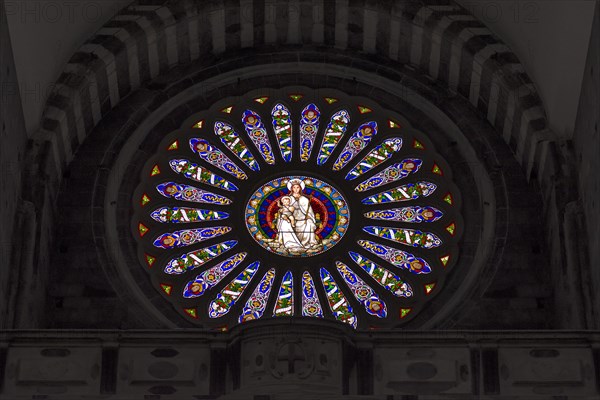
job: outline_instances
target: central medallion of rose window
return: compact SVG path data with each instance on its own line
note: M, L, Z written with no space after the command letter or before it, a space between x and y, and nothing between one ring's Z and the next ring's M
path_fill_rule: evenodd
M271 181L260 187L251 197L246 208L246 226L253 238L264 248L275 254L290 257L306 257L318 254L335 246L345 234L350 220L350 213L345 199L334 187L318 179L305 176L285 176Z

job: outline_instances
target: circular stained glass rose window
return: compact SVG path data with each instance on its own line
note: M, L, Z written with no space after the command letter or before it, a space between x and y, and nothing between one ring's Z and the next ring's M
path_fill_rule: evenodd
M457 258L462 224L459 193L452 181L451 171L425 134L413 128L405 118L366 99L350 97L336 90L285 89L256 92L226 100L192 116L175 132L168 134L148 162L134 199L134 234L138 242L139 256L155 288L190 322L220 330L251 320L285 316L334 319L358 328L393 327L409 323L441 289Z

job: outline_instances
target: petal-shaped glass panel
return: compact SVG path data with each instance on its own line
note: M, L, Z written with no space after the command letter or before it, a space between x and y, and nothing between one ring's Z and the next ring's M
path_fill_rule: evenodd
M226 197L202 190L192 186L171 182L166 182L161 184L157 185L157 191L165 197L183 201L221 205L226 205L231 204L231 200Z
M239 322L244 322L256 319L261 318L264 313L272 287L275 276L275 269L270 269L264 276L246 303L239 318Z
M248 148L243 140L234 129L231 125L221 121L217 121L214 125L214 129L215 133L220 139L223 144L251 169L254 171L258 171L260 169L258 164L251 152Z
M292 158L292 150L293 146L292 133L292 122L289 109L282 104L276 104L272 111L272 121L273 127L278 143L282 157L286 162L290 162Z
M389 159L392 154L399 151L402 146L402 138L389 138L369 152L345 177L346 180L352 180L372 169Z
M362 204L379 204L412 200L422 197L426 197L433 193L436 190L437 186L430 182L419 182L415 183L411 183L394 188L366 198L362 200Z
M232 248L237 244L237 241L231 240L232 241L227 241L185 254L177 258L171 260L165 267L164 272L168 274L181 274L199 267L205 264L209 261L226 252Z
M348 324L356 328L357 324L357 318L351 306L335 281L329 272L325 268L321 268L320 271L321 278L327 297L330 308L335 318L340 321Z
M192 229L182 230L165 233L156 238L153 244L157 247L165 249L169 249L183 247L221 236L231 231L231 228L226 226L218 226L220 227L215 227Z
M366 240L359 240L358 244L365 249L397 267L408 271L414 274L427 274L431 272L431 268L427 262L424 259L416 257L412 254L407 252Z
M309 272L305 271L302 277L302 316L315 317L319 318L323 318L323 314L319 299L315 287L313 279Z
M292 316L294 312L293 282L293 276L291 271L287 271L282 280L280 288L274 309L273 316Z
M238 189L234 184L202 167L185 159L174 159L169 162L172 169L176 172L182 174L187 178L195 181L230 191L237 191Z
M200 209L196 208L180 207L159 207L151 213L151 216L155 221L163 223L191 223L207 221L220 220L228 218L229 214L225 212Z
M193 298L201 296L208 290L216 285L224 278L244 260L247 254L248 253L242 252L231 257L196 276L194 280L189 281L185 286L183 292L183 298Z
M404 159L402 162L394 164L388 167L381 172L364 181L355 188L356 191L362 192L393 182L403 179L411 173L416 173L422 165L422 161L418 159Z
M419 230L400 228L383 227L373 226L365 226L362 230L374 236L386 239L409 246L415 247L419 247L427 249L442 246L442 240L435 234L428 232L423 232Z
M337 171L342 169L360 152L369 144L378 131L378 127L376 121L372 121L361 125L355 133L350 138L346 144L340 155L334 164L332 170Z
M340 110L333 115L326 129L320 150L317 161L317 165L323 165L327 160L345 133L350 121L350 116L347 110Z
M382 286L398 297L413 297L413 292L412 287L398 276L384 267L382 267L356 252L348 252L353 261L369 274L374 279Z
M348 266L343 263L338 261L336 264L337 269L348 285L357 300L362 303L368 313L381 318L387 317L387 307L385 303L372 288L356 275Z
M268 164L275 164L275 160L270 142L265 128L259 115L251 110L245 110L242 116L242 121L244 125L246 132L262 156Z
M257 261L251 264L246 268L233 280L227 285L221 291L209 305L208 313L210 318L217 318L224 315L230 311L232 307L243 293L261 264Z
M311 103L302 110L300 125L300 159L304 162L308 161L314 145L316 136L319 128L320 112L318 108L315 104Z
M387 210L377 210L366 212L364 215L368 218L378 220L395 221L411 223L433 222L439 220L443 215L442 211L438 210L437 208L426 206L410 206L408 207L395 208Z
M189 141L191 149L204 161L232 175L241 180L247 179L247 175L221 151L204 139L196 138L191 138Z

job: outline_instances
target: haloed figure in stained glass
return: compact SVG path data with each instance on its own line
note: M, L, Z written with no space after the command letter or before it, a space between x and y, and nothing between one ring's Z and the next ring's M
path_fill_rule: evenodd
M322 247L321 241L316 233L317 227L315 214L311 206L309 198L304 195L304 182L300 180L291 180L287 185L291 195L282 196L278 201L278 209L275 220L277 233L276 244L282 247L292 254L308 254L321 251Z

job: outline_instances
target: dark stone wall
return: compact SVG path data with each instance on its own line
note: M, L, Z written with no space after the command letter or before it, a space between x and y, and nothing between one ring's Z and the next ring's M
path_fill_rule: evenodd
M31 272L31 246L36 240L34 233L35 217L31 203L24 202L21 195L22 185L21 172L25 164L24 155L27 142L27 136L21 104L21 99L4 5L4 2L0 2L0 128L0 207L0 329L14 326L17 317L15 313L19 285L27 286L27 275ZM29 234L26 240L20 233Z
M575 164L577 168L576 174L579 185L575 194L580 200L572 205L572 215L575 225L572 231L575 236L570 239L580 244L576 249L573 256L580 266L582 273L579 285L574 289L582 292L587 309L586 316L590 323L589 328L600 329L600 297L598 293L600 289L600 266L597 262L600 258L600 179L599 175L600 167L600 135L599 131L600 117L600 5L597 1L582 88L581 95L573 140L573 146L576 157ZM587 242L588 246L583 245Z

